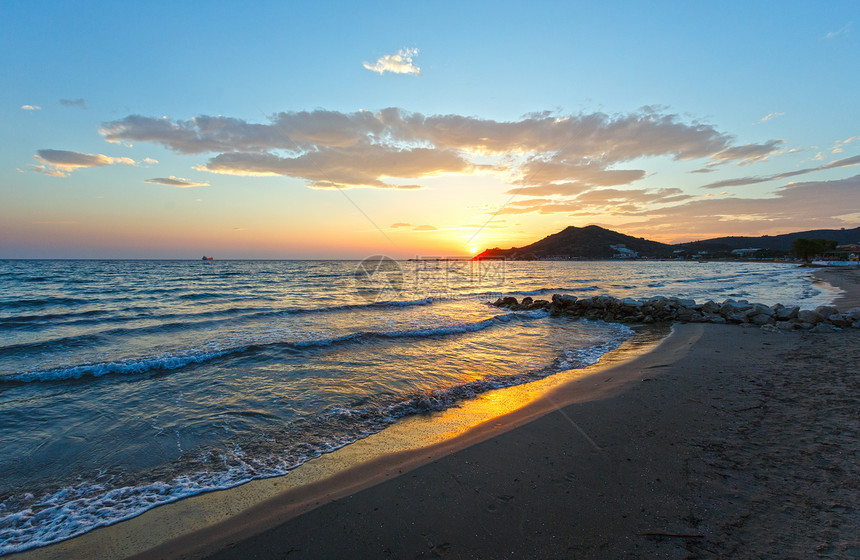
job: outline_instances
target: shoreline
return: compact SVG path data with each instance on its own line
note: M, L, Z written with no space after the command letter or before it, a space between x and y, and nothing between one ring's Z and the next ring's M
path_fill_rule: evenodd
M252 480L235 487L195 495L148 510L135 517L59 542L4 556L16 560L36 560L85 557L98 558L154 557L162 548L171 552L188 540L194 549L202 534L209 540L240 529L250 534L258 532L260 524L272 523L267 512L274 504L281 516L276 522L293 517L318 506L382 482L434 460L527 422L545 413L551 405L544 400L547 393L591 379L596 375L647 355L670 335L668 326L644 327L618 348L605 354L599 362L585 368L567 370L530 383L488 391L444 411L406 417L381 431L313 459L282 476ZM617 390L624 383L617 381L594 387L599 391Z
M369 440L383 439L391 435L391 428L307 463L284 477L254 481L232 489L202 494L150 510L135 518L52 545L15 554L8 558L66 558L98 550L106 557L125 557L139 552L139 558L197 558L212 553L226 557L242 557L248 546L274 546L283 539L276 531L294 533L291 528L309 515L326 515L328 525L340 521L341 514L334 515L329 510L366 493L385 492L381 488L418 471L434 467L449 458L520 431L559 411L566 417L575 413L569 409L615 400L639 387L636 380L658 380L665 368L673 368L713 326L682 325L658 345L630 359L632 354L643 350L626 348L617 356L606 355L607 361L576 372L578 376L550 389L533 387L530 403L502 416L465 428L459 433L449 432L430 446L416 449L395 449L381 454L359 449ZM857 276L843 274L850 271L816 271L813 276L840 288L843 292L833 304L843 310L855 306L848 303L860 301ZM191 530L159 544L142 538L146 533L163 532L173 522L186 516L192 516ZM292 484L283 482L317 461L330 464ZM418 418L410 422L397 422L403 431L394 438L414 439ZM580 437L596 451L602 446L593 442L590 429L580 430ZM445 413L438 413L423 421L434 423ZM727 327L747 334L748 328ZM357 506L359 512L367 512L365 504ZM226 494L234 494L234 499L222 499Z
M826 335L801 332L773 333L738 326L677 324L672 335L651 352L581 381L610 382L613 374L622 374L615 392L582 397L492 438L464 448L396 478L264 529L261 524L245 530L254 536L209 539L202 548L155 549L140 558L195 558L282 557L287 550L300 559L358 555L499 557L505 555L611 557L651 555L686 557L690 552L711 556L738 554L763 555L860 554L860 490L853 484L860 470L851 460L860 431L856 415L860 332L852 328ZM843 291L833 304L845 311L860 299L860 283L855 275L835 271L815 274Z

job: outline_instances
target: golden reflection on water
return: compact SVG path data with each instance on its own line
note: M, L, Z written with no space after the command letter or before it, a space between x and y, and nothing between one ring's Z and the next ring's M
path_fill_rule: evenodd
M634 358L654 348L670 332L666 326L637 329L637 334L618 348L604 355L599 363L582 369L564 371L543 379L522 385L489 391L449 409L405 418L383 430L328 454L322 455L279 477L251 481L235 488L195 496L149 510L140 516L46 547L20 553L20 558L39 559L78 557L105 558L125 557L145 551L171 540L226 520L240 513L289 491L314 483L325 483L332 476L393 453L414 452L455 438L482 424L498 419L499 426L503 424L501 417L524 407L556 388ZM320 503L328 500L320 496Z

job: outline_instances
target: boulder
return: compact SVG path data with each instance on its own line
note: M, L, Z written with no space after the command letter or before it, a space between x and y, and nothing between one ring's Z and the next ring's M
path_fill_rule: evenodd
M807 323L813 325L822 322L824 318L816 311L808 310L801 310L798 312L797 319L802 323Z
M496 300L492 305L499 307L509 307L513 306L518 305L518 300L514 297L509 296L507 297L503 297Z
M828 317L834 314L840 313L836 307L830 306L819 306L814 310L823 317Z
M840 329L831 325L827 323L822 322L817 324L810 329L810 332L815 333L829 333L838 331Z
M844 314L855 321L860 321L860 307L856 307L849 310Z
M791 307L787 307L780 305L776 308L774 310L777 320L781 321L785 321L796 318L800 309L799 307L795 306Z
M759 313L761 314L756 314L749 317L750 323L760 326L771 324L775 322L772 316L768 315L764 313Z
M846 327L850 327L853 322L847 315L843 314L836 313L827 317L827 321L833 325L842 328Z
M577 298L576 296L570 295L565 294L565 295L554 294L552 297L552 303L556 304L563 308L567 308L572 306L576 302Z

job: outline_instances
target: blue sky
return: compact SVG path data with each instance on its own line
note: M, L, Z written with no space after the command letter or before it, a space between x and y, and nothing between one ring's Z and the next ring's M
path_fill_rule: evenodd
M684 241L728 234L759 234L860 225L860 120L857 116L860 5L855 2L703 3L375 3L173 3L13 2L1 3L0 178L0 257L143 257L356 258L379 252L399 256L466 253L477 247L522 245L571 225L595 224L663 241Z

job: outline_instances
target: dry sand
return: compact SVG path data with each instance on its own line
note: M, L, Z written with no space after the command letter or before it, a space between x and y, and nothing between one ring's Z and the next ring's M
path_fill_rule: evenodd
M624 378L622 388L559 408L512 430L462 449L397 477L291 518L279 501L271 501L232 529L229 523L151 551L142 557L281 558L539 558L860 557L860 331L853 329L823 335L803 332L771 333L732 325L678 325L672 337L654 352L589 378L592 385ZM853 306L859 294L855 271L827 271L815 274L846 291L837 304L842 310ZM547 397L558 404L579 400L587 385L583 380Z

